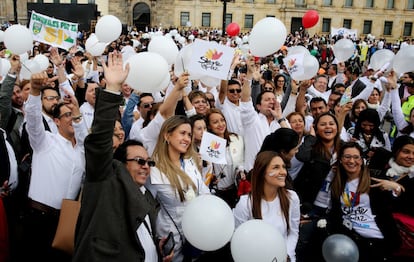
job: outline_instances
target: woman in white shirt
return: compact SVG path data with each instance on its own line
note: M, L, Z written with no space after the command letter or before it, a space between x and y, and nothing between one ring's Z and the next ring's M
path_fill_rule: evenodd
M300 215L300 203L297 194L293 191L285 188L285 182L287 174L287 170L284 161L278 153L271 151L265 151L258 154L254 164L251 181L252 186L250 194L241 196L240 200L237 204L234 210L235 223L237 227L248 220L253 219L262 219L277 229L285 239L287 247L287 254L291 261L296 261L295 250L298 238Z
M156 229L159 237L166 237L171 232L173 232L175 241L174 256L173 261L183 261L184 256L182 252L183 245L185 241L181 225L182 217L186 204L200 194L209 194L209 189L205 186L197 165L198 157L192 145L192 131L190 122L187 117L176 115L166 120L163 124L154 150L153 157L157 164L156 167L152 167L149 183L147 183L147 187L155 198L160 202L161 208L157 218Z

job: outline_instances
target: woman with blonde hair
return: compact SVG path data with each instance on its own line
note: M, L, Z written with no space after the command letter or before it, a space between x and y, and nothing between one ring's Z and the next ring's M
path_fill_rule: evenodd
M183 261L184 255L182 251L185 240L182 229L181 222L185 205L199 194L209 194L209 189L205 186L197 165L198 157L192 144L192 129L188 117L176 115L166 120L163 124L152 156L157 165L151 168L150 182L147 187L155 198L160 202L161 208L158 214L156 228L159 237L166 237L171 232L173 233L175 242L174 255L173 261Z

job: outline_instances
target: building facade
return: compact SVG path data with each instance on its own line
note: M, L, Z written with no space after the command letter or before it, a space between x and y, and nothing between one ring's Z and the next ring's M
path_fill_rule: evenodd
M203 29L210 28L222 29L224 17L225 23L235 22L239 24L243 32L249 31L257 21L265 17L272 16L281 20L289 31L296 31L301 25L301 19L305 12L310 9L318 10L319 16L319 23L308 30L310 34L328 34L332 27L343 27L357 30L359 36L369 34L389 40L413 37L414 7L414 0L233 0L225 3L227 15L223 16L224 3L219 0L28 0L2 0L0 4L0 21L14 21L13 1L17 1L18 21L23 24L27 22L27 2L62 3L95 3L102 15L109 14L115 15L125 24L131 26L135 25L142 30L146 27L190 27Z

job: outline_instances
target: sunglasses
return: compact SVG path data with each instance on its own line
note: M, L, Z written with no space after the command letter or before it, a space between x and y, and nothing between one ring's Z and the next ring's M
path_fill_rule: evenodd
M154 167L156 163L154 162L156 161L150 160L146 160L138 157L136 158L130 159L126 159L126 161L136 161L139 165L144 166L146 164L148 164L149 167Z
M58 119L62 118L63 117L72 117L72 112L69 111L69 112L64 113L60 115L59 115Z
M241 93L242 90L240 89L229 89L228 92L230 93L234 93L232 94L237 93Z
M144 103L143 106L143 108L149 108L153 106L154 105L156 104L154 103Z
M42 98L46 99L48 101L58 100L59 101L60 100L60 96L46 96Z
M273 92L273 88L269 87L264 87L264 91L269 91Z

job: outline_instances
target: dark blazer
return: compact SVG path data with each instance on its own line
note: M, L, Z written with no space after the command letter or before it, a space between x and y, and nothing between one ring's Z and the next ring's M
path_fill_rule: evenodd
M157 203L148 191L144 196L138 186L132 179L124 164L113 159L112 142L113 131L116 117L122 100L121 96L97 89L94 121L92 125L92 133L85 139L86 171L86 176L83 189L81 208L76 229L75 242L75 249L73 261L91 262L96 261L144 261L144 250L137 235L136 231L148 213L151 222L152 232L155 232L156 207Z

